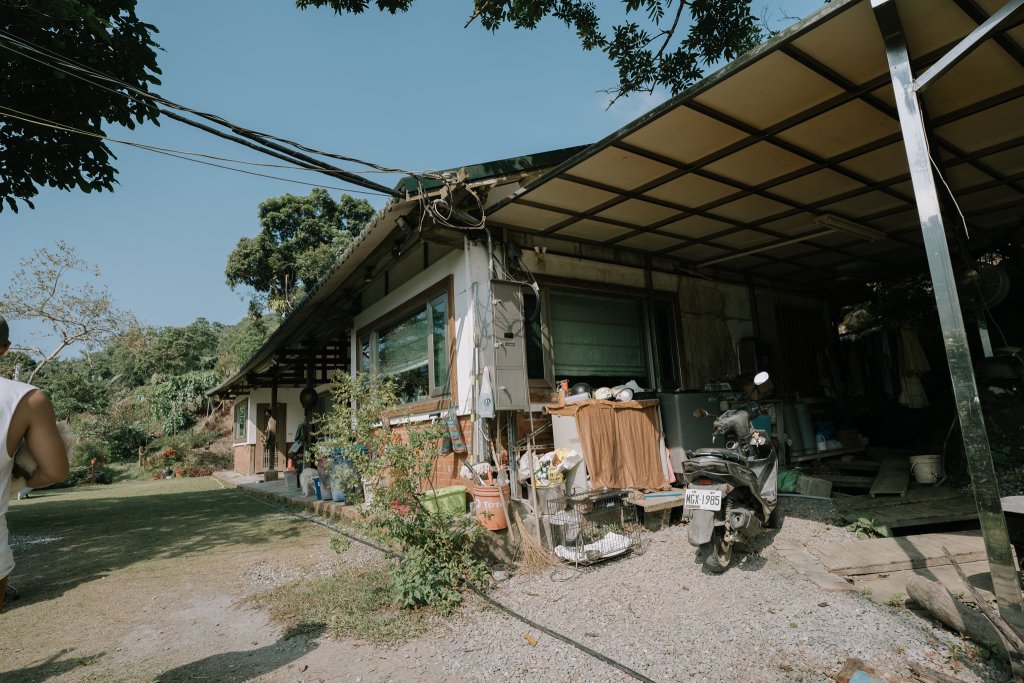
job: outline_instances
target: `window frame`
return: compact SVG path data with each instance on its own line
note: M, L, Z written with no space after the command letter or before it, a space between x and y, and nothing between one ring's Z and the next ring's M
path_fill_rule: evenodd
M240 445L248 443L248 409L249 397L235 402L233 409L233 422L234 426L233 435L233 445ZM239 410L243 411L241 423L239 420ZM241 435L239 432L239 427L241 427Z
M635 300L640 308L642 331L642 350L648 376L656 390L661 391L666 371L675 375L674 384L682 387L681 334L679 324L678 303L669 291L647 290L630 287L609 287L593 282L546 277L537 277L541 290L541 343L543 355L544 378L528 377L529 385L534 388L553 388L557 379L555 375L555 343L551 336L550 321L551 310L549 292L553 289L595 295L608 295ZM671 330L672 336L670 340L656 340L653 331L655 307L667 305L670 314L676 321ZM657 357L664 344L667 344L667 352L673 361L673 367L669 369L661 368Z
M378 345L380 331L410 316L425 311L427 332L426 356L428 381L428 394L418 399L400 404L400 410L423 406L429 403L439 403L443 397L457 395L455 342L454 337L454 304L452 292L452 278L449 276L392 309L387 313L358 329L355 335L356 346L355 350L356 360L354 365L357 371L366 372L362 364L368 355L369 372L375 374L379 372ZM448 386L438 385L435 381L436 368L435 364L436 348L433 320L433 304L441 298L445 308L445 352L448 363ZM368 353L364 355L364 345L368 345Z

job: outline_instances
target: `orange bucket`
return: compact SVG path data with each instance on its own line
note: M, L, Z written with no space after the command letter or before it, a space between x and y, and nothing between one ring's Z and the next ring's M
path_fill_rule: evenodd
M502 498L507 502L510 494L510 488L508 484L500 488L500 494L498 486L482 486L478 485L473 487L473 494L475 502L475 513L477 521L488 530L495 531L508 528L508 522Z

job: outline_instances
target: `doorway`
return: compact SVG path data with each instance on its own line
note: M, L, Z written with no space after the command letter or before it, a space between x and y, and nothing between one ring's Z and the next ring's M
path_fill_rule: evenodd
M275 410L276 430L275 447L273 457L266 445L266 431L270 409L270 403L258 403L257 408L257 438L255 446L255 470L257 474L262 473L271 468L276 469L283 466L286 461L287 411L287 404L278 403Z

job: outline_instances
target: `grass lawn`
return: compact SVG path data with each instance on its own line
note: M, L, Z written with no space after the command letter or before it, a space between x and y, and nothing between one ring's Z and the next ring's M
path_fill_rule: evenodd
M107 669L122 659L143 667L122 680L147 680L169 666L191 661L204 649L235 646L240 637L246 646L261 633L255 624L251 633L241 633L254 616L233 607L238 600L260 589L245 573L261 563L300 570L335 555L328 547L330 534L326 529L280 513L208 478L149 481L34 492L29 500L12 502L7 518L17 565L10 579L21 595L0 617L6 636L0 648L0 680L87 680L101 668L104 681L121 680Z
M212 478L136 482L34 492L28 501L13 501L7 517L17 566L10 580L23 593L22 605L57 596L84 584L132 568L152 577L184 569L181 559L191 558L202 566L219 553L236 552L239 546L253 548L312 532L311 525L282 515L232 490L224 489Z

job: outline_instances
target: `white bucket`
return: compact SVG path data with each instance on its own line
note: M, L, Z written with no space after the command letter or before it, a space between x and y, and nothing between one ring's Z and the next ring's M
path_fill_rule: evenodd
M934 483L943 477L942 466L942 455L917 455L909 458L911 466L911 471L918 483L927 484Z

